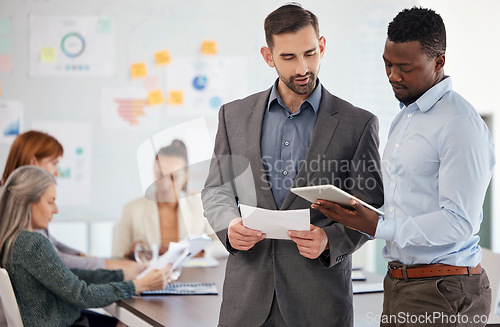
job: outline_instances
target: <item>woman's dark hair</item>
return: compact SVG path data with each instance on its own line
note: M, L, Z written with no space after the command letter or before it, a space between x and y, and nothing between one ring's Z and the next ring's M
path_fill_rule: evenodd
M412 7L414 8L402 10L389 24L387 34L389 40L395 43L403 43L417 41L421 44L421 51L431 58L435 58L445 53L446 49L446 32L444 23L440 15L433 10L420 7Z

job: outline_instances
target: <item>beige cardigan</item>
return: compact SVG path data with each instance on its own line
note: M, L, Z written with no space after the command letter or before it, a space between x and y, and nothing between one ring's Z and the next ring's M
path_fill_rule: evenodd
M115 225L113 234L112 257L123 257L126 253L130 251L131 246L137 241L146 241L152 244L161 245L161 239L159 213L157 203L148 199L141 197L130 202L124 206L121 220ZM213 240L211 244L205 249L206 254L216 257L221 257L227 255L227 251L218 239L203 215L202 203L200 194L179 198L178 217L178 224L179 228L178 233L180 241L188 235L200 235L204 233L208 234Z

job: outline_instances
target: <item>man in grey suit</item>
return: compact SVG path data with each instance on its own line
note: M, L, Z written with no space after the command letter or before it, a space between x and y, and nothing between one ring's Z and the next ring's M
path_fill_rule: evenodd
M225 278L219 326L352 326L353 320L351 273L351 254L368 239L366 235L333 222L318 211L310 210L310 231L289 231L290 240L267 239L263 233L244 227L238 208L239 203L275 210L285 210L310 208L310 203L288 191L292 187L326 184L333 184L376 206L383 204L378 147L378 120L374 115L330 94L320 83L317 76L326 45L325 38L319 36L318 20L314 14L298 5L289 3L269 14L265 21L267 47L262 47L261 52L266 63L277 71L279 77L270 89L222 106L219 112L219 123L212 163L202 196L205 215L220 239L231 254L228 259Z

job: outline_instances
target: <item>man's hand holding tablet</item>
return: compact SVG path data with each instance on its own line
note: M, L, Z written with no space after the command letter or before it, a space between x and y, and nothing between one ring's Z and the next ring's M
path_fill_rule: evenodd
M291 191L309 201L312 202L311 208L318 210L331 219L346 226L363 232L374 237L379 219L379 215L383 215L383 212L342 190L332 185L322 185L320 186L311 186L299 188L292 188ZM348 206L353 209L347 209L342 206Z

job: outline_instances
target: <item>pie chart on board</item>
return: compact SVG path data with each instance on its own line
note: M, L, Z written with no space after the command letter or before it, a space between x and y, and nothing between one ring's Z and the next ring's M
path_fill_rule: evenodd
M208 82L208 78L206 76L200 75L201 76L196 76L193 80L192 84L195 89L200 91L206 88Z
M61 49L64 54L68 57L73 58L80 56L83 52L85 48L85 40L79 33L73 32L65 35L61 42Z

